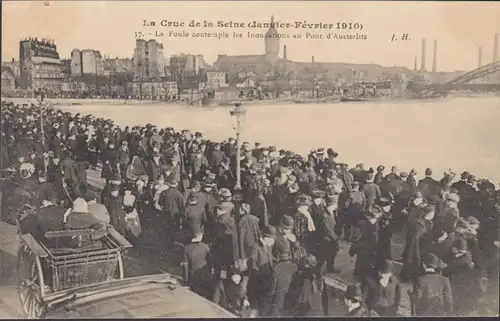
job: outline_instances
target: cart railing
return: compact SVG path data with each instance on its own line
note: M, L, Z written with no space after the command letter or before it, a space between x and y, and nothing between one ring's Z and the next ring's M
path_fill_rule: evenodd
M130 243L112 227L108 226L108 234L103 236L98 239L93 238L95 230L75 230L53 231L44 233L48 243L38 241L30 234L20 234L21 243L28 247L33 254L42 259L42 265L46 279L51 281L50 287L52 293L68 289L74 287L108 281L117 278L123 277L123 264L121 256L123 250L132 247ZM91 237L91 244L78 248L64 248L58 247L62 240L79 236ZM57 248L50 248L53 246Z

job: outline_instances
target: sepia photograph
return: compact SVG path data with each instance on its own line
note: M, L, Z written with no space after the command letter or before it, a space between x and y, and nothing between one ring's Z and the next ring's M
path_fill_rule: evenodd
M17 319L351 317L494 317L499 315L500 173L500 3L467 1L234 1L2 0L0 147L0 318Z

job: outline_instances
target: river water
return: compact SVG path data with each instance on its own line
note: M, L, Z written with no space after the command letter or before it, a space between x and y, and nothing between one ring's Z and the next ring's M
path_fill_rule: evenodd
M363 161L366 167L384 164L388 171L393 164L405 171L415 168L421 178L426 167L432 168L436 178L440 178L445 169L452 168L457 175L466 169L478 177L487 177L497 186L500 181L500 98L496 97L478 98L448 98L442 100L327 104L249 105L242 134L243 140L289 149L304 155L312 148L331 147L339 153L339 159L352 166ZM209 139L222 140L235 135L229 113L232 107L221 107L214 109L200 109L166 105L140 104L87 104L81 100L82 105L58 106L64 110L110 118L122 126L142 125L149 123L164 127L172 126L179 131L184 128L202 132Z

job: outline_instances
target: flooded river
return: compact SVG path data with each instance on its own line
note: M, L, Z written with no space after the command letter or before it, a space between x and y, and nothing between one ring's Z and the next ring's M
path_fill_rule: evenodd
M249 105L242 135L244 140L293 150L304 155L312 148L331 147L340 154L339 158L350 165L363 161L367 167L383 164L388 168L394 164L406 172L415 167L421 178L426 167L434 169L436 178L441 176L444 169L451 168L457 173L467 170L479 177L487 177L497 185L500 181L500 97L484 98L450 98L445 100L330 104ZM58 106L67 111L93 114L98 116L111 118L121 126L151 123L162 127L173 126L176 130L187 129L203 132L209 139L222 140L235 135L229 113L230 107L203 110L178 106L165 106L149 104L102 104L96 103L85 105L85 101L81 101L82 105Z

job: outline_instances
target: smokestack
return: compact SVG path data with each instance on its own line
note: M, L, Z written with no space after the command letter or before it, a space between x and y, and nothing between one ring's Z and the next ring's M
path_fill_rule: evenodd
M421 71L425 71L426 67L425 65L426 61L426 44L426 40L424 39L422 39L422 46L421 63Z
M499 33L496 33L494 39L494 45L493 58L493 62L495 62L499 60L500 59L499 54Z
M481 67L482 65L482 49L481 45L478 49L478 67Z
M312 63L315 63L315 58L316 57L312 56Z
M287 60L287 47L288 46L284 45L283 50L283 59L286 60Z
M437 40L434 40L433 57L432 67L432 71L434 74L437 70Z
M414 71L417 71L418 65L417 66L417 61L418 57L416 55L414 58Z

